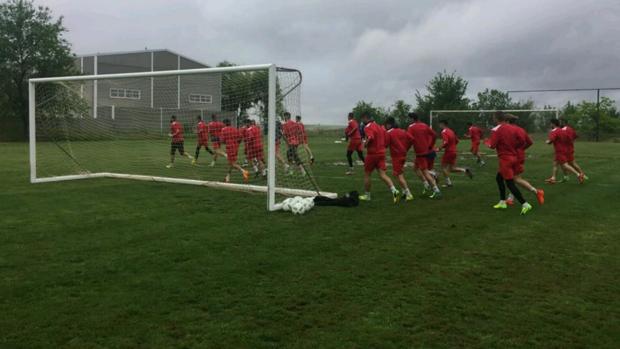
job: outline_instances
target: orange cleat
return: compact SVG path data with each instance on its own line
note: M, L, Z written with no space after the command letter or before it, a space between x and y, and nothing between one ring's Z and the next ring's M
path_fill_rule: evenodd
M510 206L514 205L514 199L510 198L509 197L506 201L506 204Z
M248 171L246 170L245 169L242 173L243 175L243 179L246 184L249 181L250 175Z
M585 174L581 173L583 174L579 174L578 178L579 184L583 184L585 181Z
M542 205L544 204L545 199L545 195L544 190L540 189L538 189L536 193L537 199L539 204Z

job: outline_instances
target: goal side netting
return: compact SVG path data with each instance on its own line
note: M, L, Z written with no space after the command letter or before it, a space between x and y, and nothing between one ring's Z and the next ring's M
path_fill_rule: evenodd
M31 182L35 183L90 178L115 178L197 185L266 194L269 209L274 211L279 196L332 196L336 194L321 192L313 173L309 157L303 149L304 136L299 128L287 121L301 114L301 73L293 69L277 68L273 64L154 72L31 79L29 83L30 151Z

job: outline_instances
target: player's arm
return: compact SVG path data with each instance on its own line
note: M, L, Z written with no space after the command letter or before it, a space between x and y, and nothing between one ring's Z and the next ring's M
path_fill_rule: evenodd
M525 134L525 142L524 149L527 149L533 145L533 141L529 135L527 134Z
M492 131L491 136L485 143L489 148L494 149L496 148L498 143L498 139L497 132L493 132Z
M446 149L449 144L449 137L446 131L441 133L442 139L442 144L440 148L441 149Z
M366 138L364 140L364 145L367 149L374 139L374 132L372 129L366 128L365 133Z
M556 134L552 132L549 135L548 139L546 140L546 144L551 144L555 142L556 138Z

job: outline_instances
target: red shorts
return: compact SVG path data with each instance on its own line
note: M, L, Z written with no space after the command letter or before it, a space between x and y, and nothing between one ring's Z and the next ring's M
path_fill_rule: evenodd
M428 170L432 168L433 167L429 167L431 159L429 159L426 155L422 155L420 156L416 155L415 162L415 167L420 170Z
M567 157L568 162L573 162L574 160L574 150L569 150L566 155Z
M570 161L569 159L570 157L568 153L563 151L561 152L555 152L555 161L559 163L559 164L563 164L568 162Z
M229 152L228 148L226 152L227 156L227 159L229 164L234 164L237 162L238 156L238 149L231 149Z
M518 164L515 171L515 175L519 175L523 173L524 171L525 158L517 158Z
M201 147L201 146L208 147L208 139L198 139L198 146Z
M220 149L221 147L221 145L219 141L212 141L212 148L216 149Z
M504 180L513 180L514 176L518 174L519 168L519 161L516 156L504 156L499 158L499 172Z
M452 165L452 166L456 165L457 152L445 152L442 158L442 165Z
M470 150L472 154L478 154L479 151L480 141L472 141Z
M350 151L363 151L363 147L361 139L350 139L348 145L347 150Z
M367 154L365 158L364 164L364 168L366 173L370 173L377 169L385 171L386 170L385 155L386 154Z
M398 176L404 173L403 172L403 171L406 160L406 156L399 156L395 157L393 156L391 160L392 160L393 174L394 176Z

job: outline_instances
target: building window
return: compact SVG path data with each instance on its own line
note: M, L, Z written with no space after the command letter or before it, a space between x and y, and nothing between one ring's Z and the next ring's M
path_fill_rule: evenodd
M190 94L189 97L189 103L209 104L213 103L212 102L212 95L194 94Z
M111 88L110 91L110 98L128 99L139 100L141 99L141 90L131 89L115 88Z

